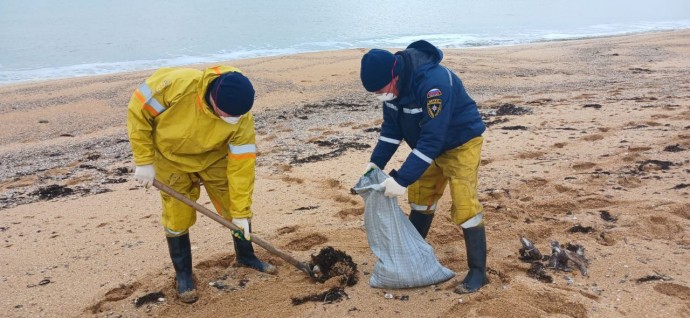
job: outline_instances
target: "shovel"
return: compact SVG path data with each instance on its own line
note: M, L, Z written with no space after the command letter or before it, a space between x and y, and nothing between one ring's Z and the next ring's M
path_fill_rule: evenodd
M173 189L159 181L154 179L153 186L179 200L226 227L232 230L242 232L242 229L226 219L194 201L182 195ZM316 278L316 275L308 265L297 260L290 255L276 248L269 243L252 233L250 240L260 246L272 254L281 258L305 273L312 278Z

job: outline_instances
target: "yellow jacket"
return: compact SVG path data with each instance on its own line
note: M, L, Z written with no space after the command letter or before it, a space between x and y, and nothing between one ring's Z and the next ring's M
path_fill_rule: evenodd
M184 68L162 68L156 71L137 88L129 101L127 126L135 163L137 165L153 164L156 154L164 157L182 172L191 173L202 171L227 155L228 159L227 174L230 199L230 215L234 218L252 218L251 204L254 186L256 153L254 122L253 116L249 113L242 117L238 124L230 125L214 114L204 97L209 83L221 74L229 72L242 72L237 68L225 66L217 66L203 71Z

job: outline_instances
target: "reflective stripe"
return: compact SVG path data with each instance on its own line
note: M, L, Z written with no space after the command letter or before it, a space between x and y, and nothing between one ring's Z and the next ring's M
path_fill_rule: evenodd
M415 114L420 113L422 112L422 108L411 108L413 109L407 108L403 108L403 112L409 114Z
M256 158L256 148L255 144L248 144L236 146L231 144L229 146L229 152L228 157L231 159L236 160L249 159Z
M438 203L435 203L430 207L426 205L419 205L411 203L410 202L410 206L412 210L421 211L435 211L437 204Z
M238 154L254 153L256 152L256 148L255 144L249 144L236 146L231 144L230 143L229 148L230 153L240 155Z
M415 149L413 150L413 154L414 154L424 161L430 164L431 164L433 160L422 153L419 150Z
M398 111L398 107L390 103L386 102L384 102L384 104L385 106L394 110Z
M470 228L475 227L481 224L483 219L483 215L484 214L480 213L461 224L461 227L466 228Z
M197 95L196 98L197 104L199 108L199 109L203 111L203 108L201 99L200 95Z
M179 231L174 231L166 227L164 227L165 232L171 236L174 237L180 236L187 233L185 232L188 232L188 230Z
M449 78L450 85L452 88L453 84L452 77L450 70L446 67L444 65L444 67L446 70L448 74Z
M398 140L381 136L380 135L379 140L393 144L399 145L401 142L401 140Z
M405 107L402 108L404 113L413 114L421 113L422 112L422 108L404 108ZM399 109L398 107L390 103L386 102L384 102L385 106L394 110L398 111Z
M167 109L161 105L154 97L153 99L152 91L146 83L142 83L138 88L138 91L141 95L136 97L145 105L141 106L147 110L155 117Z
M234 155L236 154L229 153L228 155L229 159L236 160L250 159L254 159L256 158L256 154L254 153L249 153L238 155Z

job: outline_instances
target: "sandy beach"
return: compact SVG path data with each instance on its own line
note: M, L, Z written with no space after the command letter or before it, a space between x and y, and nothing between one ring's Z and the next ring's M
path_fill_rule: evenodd
M126 131L126 105L135 87L152 71L0 86L0 316L7 317L344 317L690 317L690 30L502 47L444 50L444 64L460 76L469 94L476 100L487 125L479 183L480 200L485 208L490 283L473 295L457 295L452 291L468 270L462 233L450 220L448 192L441 200L428 239L441 263L457 273L453 280L423 288L388 290L370 288L368 282L376 260L369 249L363 225L363 200L348 191L357 181L378 138L382 110L374 96L366 93L359 82L359 62L366 49L324 52L226 62L239 68L251 79L258 95L254 107L258 150L253 227L255 234L304 262L328 245L349 254L357 265L359 282L344 289L348 296L336 302L315 301L293 306L291 299L327 290L330 286L314 282L286 262L256 246L257 254L280 269L275 276L232 266L234 254L229 230L201 215L190 233L200 301L186 306L175 298L174 275L160 222L160 199L156 189L142 189L132 178L133 163ZM520 260L520 236L531 240L543 254L551 254L550 242L581 245L588 262L588 277L576 270L569 272L545 269L551 283L529 276L530 263ZM385 170L398 168L411 150L403 145ZM136 298L160 291L165 299L135 306ZM205 194L198 203L213 208ZM404 211L410 211L405 199L400 200Z

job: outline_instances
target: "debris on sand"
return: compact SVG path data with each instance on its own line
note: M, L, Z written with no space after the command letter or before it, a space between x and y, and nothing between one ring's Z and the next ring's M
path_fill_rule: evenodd
M311 206L301 207L293 210L296 211L300 211L311 210L319 208L319 206L317 205L315 206Z
M690 187L690 184L680 183L682 184L679 184L673 187L672 189L676 190L685 188Z
M334 287L326 291L318 294L314 294L302 297L296 297L292 298L292 305L300 305L310 301L318 302L322 302L326 304L329 304L334 302L338 302L344 298L348 296L343 287Z
M353 262L351 257L344 252L329 246L324 248L316 255L311 256L312 261L307 265L317 274L316 281L323 283L334 278L339 286L331 287L326 291L305 296L291 298L293 305L299 305L309 301L323 302L328 304L339 301L348 296L344 289L347 286L352 286L356 284L358 280L357 275L357 265Z
M651 160L644 160L646 161L639 162L637 162L641 164L638 167L638 171L659 170L669 170L670 166L674 165L674 163L669 161Z
M31 284L27 285L27 288L33 288L33 287L46 285L52 282L49 278L44 278L37 284Z
M579 224L572 227L568 230L571 233L584 233L586 234L594 232L593 226L592 228L591 226L583 227L583 226Z
M58 197L66 196L72 194L74 190L65 186L55 184L44 187L41 187L30 195L36 195L42 200L49 200Z
M524 237L520 237L520 239L522 246L519 251L520 255L520 260L525 261L541 261L543 258L543 256L539 250L535 247L533 243Z
M522 246L519 251L520 255L519 259L526 262L530 262L531 266L528 272L528 276L538 279L540 281L549 283L553 282L553 278L545 272L546 268L559 271L572 272L573 267L578 269L583 276L588 276L588 261L584 254L584 248L582 245L569 243L564 246L555 241L551 241L550 246L552 251L550 256L541 254L531 241L524 237L520 237L520 241Z
M510 121L506 118L498 118L494 120L488 120L494 116L508 116L510 115L515 116L529 114L532 112L529 108L522 107L514 105L515 104L506 103L492 108L482 108L480 111L482 118L484 121L486 126L489 127L498 124L504 123Z
M656 273L658 274L652 275L648 275L637 279L636 282L639 284L651 281L658 281L656 280L668 281L673 280L672 278L665 275L663 275Z
M601 210L600 213L600 217L605 221L615 223L617 220L617 218L611 215L608 211L604 210Z
M505 130L527 130L529 129L525 126L519 125L515 126L505 126L500 128L500 129Z
M318 269L318 274L317 281L322 283L334 277L339 277L341 284L349 286L352 286L356 284L358 280L357 275L357 265L353 262L351 257L344 252L329 246L322 249L319 254L315 256L313 254L311 257L310 267L314 269Z
M536 261L534 262L533 262L530 268L527 272L528 276L536 279L543 282L548 283L553 283L553 277L546 273L544 269L545 267L543 263Z
M137 308L145 304L159 302L161 298L163 300L165 296L162 292L158 291L160 292L155 292L149 293L143 296L135 298L134 300L134 304Z
M680 152L686 150L686 149L681 148L679 144L675 144L675 145L666 146L664 149L664 151L669 152Z
M503 123L510 121L509 120L505 118L500 118L493 121L485 121L485 126L487 127L491 127L491 126Z
M321 147L328 147L334 150L326 153L312 155L302 158L298 158L296 154L291 161L291 164L300 164L316 162L338 157L344 154L348 149L362 150L370 148L371 146L367 144L355 142L344 141L341 139L336 138L331 140L316 141L312 143L314 143Z
M505 103L498 106L498 107L489 110L484 114L487 116L496 116L517 115L522 115L529 114L532 112L529 108L517 106L513 104L509 103Z
M550 268L559 269L568 272L572 271L571 263L573 263L583 276L588 276L588 272L587 268L588 262L584 255L584 247L580 245L568 243L565 247L561 245L556 241L551 241L552 254L550 260Z

